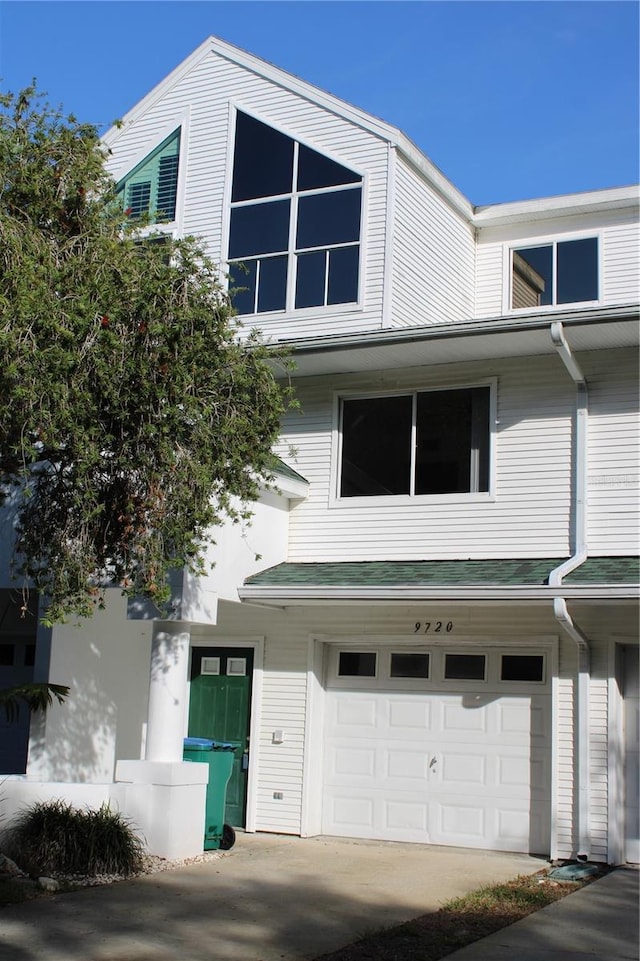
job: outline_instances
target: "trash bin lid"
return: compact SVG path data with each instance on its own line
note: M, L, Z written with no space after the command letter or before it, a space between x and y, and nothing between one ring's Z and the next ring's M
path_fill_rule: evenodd
M213 751L214 750L231 751L235 751L235 744L225 742L211 741Z
M183 750L202 751L208 751L212 750L214 744L213 740L207 738L189 737L185 737L183 741Z

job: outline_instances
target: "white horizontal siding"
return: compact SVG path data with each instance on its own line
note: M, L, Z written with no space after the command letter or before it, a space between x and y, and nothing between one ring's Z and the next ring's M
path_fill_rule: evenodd
M503 295L504 284L509 282L503 277L504 263L504 252L502 243L483 243L479 240L476 250L476 279L475 314L476 318L495 316L502 313Z
M393 225L392 293L391 320L393 326L410 327L471 319L474 311L474 236L472 226L457 213L430 187L421 178L402 156L397 156L395 166Z
M186 194L178 202L183 232L204 238L211 259L222 264L224 260L224 184L228 175L229 103L245 109L340 162L363 173L366 180L366 206L362 265L365 273L364 296L361 309L340 311L297 311L266 318L251 318L247 321L253 326L256 320L268 336L280 339L369 329L381 326L385 243L387 173L387 146L385 142L333 113L212 53L197 64L132 124L124 129L112 146L112 168L125 169L149 143L159 128L189 108L186 165Z
M602 351L584 356L583 363L589 389L588 478L588 544L590 552L597 555L615 555L636 554L640 548L640 422L637 385L638 353L629 349L624 351Z
M569 552L571 452L571 424L574 406L574 389L556 357L497 361L489 366L478 364L444 366L365 375L307 379L299 384L299 397L304 415L292 414L285 421L283 438L297 450L294 466L310 483L309 497L294 508L290 520L289 561L505 557L566 556ZM396 388L419 388L476 382L488 373L498 378L498 417L496 447L496 495L493 502L460 499L453 503L429 498L379 505L374 497L355 505L347 499L334 506L330 502L332 486L332 390L384 390L387 384Z
M606 303L636 303L640 298L640 232L637 222L609 228L605 233L603 241L603 298Z
M575 234L583 236L591 233L600 237L601 286L600 299L603 306L609 305L635 303L640 299L640 240L636 218L624 210L605 213L567 217L554 221L548 220L508 227L488 228L479 231L477 239L475 315L477 319L501 315L508 304L510 278L505 266L505 251L513 245L567 238Z

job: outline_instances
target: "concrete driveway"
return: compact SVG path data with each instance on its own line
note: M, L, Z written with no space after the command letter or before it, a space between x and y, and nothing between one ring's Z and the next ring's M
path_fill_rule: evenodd
M344 840L322 837L310 839L264 834L240 835L234 849L216 860L119 883L0 909L0 958L4 961L302 961L339 948L378 928L395 924L439 908L444 901L480 886L539 870L545 862L526 856L400 843Z

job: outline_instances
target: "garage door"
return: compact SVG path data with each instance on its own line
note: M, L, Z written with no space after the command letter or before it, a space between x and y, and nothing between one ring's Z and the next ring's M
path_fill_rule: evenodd
M548 655L542 651L487 649L408 650L398 647L332 648L327 679L324 748L323 833L342 836L397 840L546 854L549 850L551 714Z

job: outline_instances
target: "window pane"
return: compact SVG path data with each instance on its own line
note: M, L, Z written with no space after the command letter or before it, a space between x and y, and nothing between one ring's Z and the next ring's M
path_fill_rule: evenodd
M317 251L297 256L296 294L295 307L299 308L324 305L325 287L326 251Z
M543 675L544 659L542 655L502 655L501 662L501 680L506 681L522 681L543 682Z
M361 189L348 190L300 197L298 211L297 239L296 243L297 249L326 246L342 243L359 241L361 194Z
M255 286L257 261L249 261L244 264L230 264L229 271L229 286L233 304L239 314L253 314L255 309ZM233 288L238 288L234 293Z
M511 305L513 309L551 305L553 292L552 287L553 249L551 245L513 250L512 293L512 301Z
M485 655L463 654L446 654L445 659L445 678L455 680L484 680L485 674Z
M290 200L282 200L232 209L231 216L229 250L229 258L236 259L253 255L279 252L288 250Z
M471 389L472 403L471 471L470 482L471 490L475 492L489 492L490 466L490 387Z
M412 415L412 396L399 396L343 401L343 433L341 487L341 496L366 496L410 493L410 470Z
M417 399L417 441L415 490L417 494L461 493L479 490L488 491L489 462L488 454L489 440L488 404L489 388L420 392Z
M598 300L598 254L596 237L586 239L557 243L557 304Z
M289 193L292 189L294 140L241 112L237 112L232 194L232 202Z
M14 644L0 644L0 666L11 666L14 662Z
M400 678L429 678L429 653L391 653L391 659L390 676Z
M369 652L347 652L343 651L339 653L339 663L338 676L376 677L376 654Z
M25 648L24 663L25 666L34 666L35 664L36 644L27 644Z
M327 303L332 304L348 303L357 302L358 295L359 246L334 249L329 252L329 274Z
M306 190L359 182L363 179L356 173L321 154L305 146L300 143L298 161L298 190Z
M262 259L260 265L258 288L258 312L264 312L272 310L284 310L286 302L287 257L281 257Z

